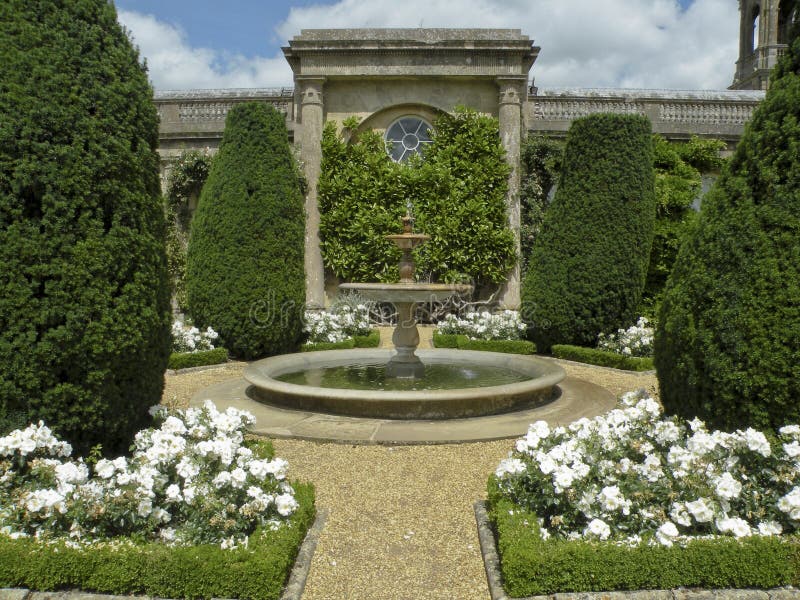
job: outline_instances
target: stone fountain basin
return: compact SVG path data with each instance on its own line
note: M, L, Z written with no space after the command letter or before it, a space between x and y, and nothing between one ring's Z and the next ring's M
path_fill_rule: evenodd
M472 292L474 286L463 284L398 283L345 283L339 285L339 289L355 290L368 299L379 302L411 302L420 303L445 301L455 295L466 295Z
M249 364L244 371L244 377L251 385L247 394L262 402L294 409L360 417L391 419L445 419L475 417L502 413L543 404L555 398L559 392L557 384L565 378L565 371L554 363L537 357L488 352L443 349L421 350L416 353L425 364L441 363L506 368L530 376L530 380L495 386L441 390L405 391L361 390L315 387L278 381L275 377L288 373L317 368L355 365L380 360L388 362L393 354L393 350L355 349L290 354L272 357Z

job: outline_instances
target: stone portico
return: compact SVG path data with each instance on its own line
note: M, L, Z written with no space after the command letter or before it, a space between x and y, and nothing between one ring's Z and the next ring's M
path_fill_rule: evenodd
M416 117L430 124L438 114L463 105L498 119L503 147L512 170L507 201L509 227L520 237L519 171L520 145L526 133L563 136L574 118L597 112L622 112L648 115L655 131L677 141L695 135L721 138L733 146L765 92L744 90L704 92L564 89L539 90L529 84L531 70L540 49L518 29L341 29L337 30L304 30L290 41L283 51L294 73L294 88L206 90L155 93L161 119L160 141L163 175L184 150L207 148L214 152L221 138L227 111L236 103L250 101L269 102L285 115L290 138L295 144L309 186L306 201L306 283L308 308L322 308L326 303L325 273L320 250L316 182L320 173L322 127L327 120L339 123L352 115L360 119L360 128L384 131L402 117ZM500 300L505 307L518 309L520 300L519 268L510 272Z

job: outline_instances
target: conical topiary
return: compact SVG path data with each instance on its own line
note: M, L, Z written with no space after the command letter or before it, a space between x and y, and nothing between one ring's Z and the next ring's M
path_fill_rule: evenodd
M650 123L647 118L636 115L599 114L575 120L568 133L561 180L552 203L545 215L542 228L534 244L522 290L523 317L539 350L546 352L555 344L595 345L598 334L631 325L636 319L647 270L655 216L653 153Z
M666 288L655 339L655 358L662 402L666 411L690 418L697 416L716 427L743 428L748 426L767 428L800 421L800 41L797 36L773 73L768 93L750 121L729 166L705 198L699 222L683 244Z
M205 184L192 222L187 261L187 284L189 311L199 325L213 327L220 335L221 343L234 355L247 360L296 350L302 335L305 294L304 263L304 209L298 174L289 146L284 115L264 103L245 103L234 106L228 114L222 141Z
M159 187L158 120L146 74L128 37L119 24L113 4L105 0L4 0L0 5L0 405L0 412L21 412L30 420L42 419L83 452L100 443L108 454L127 450L135 432L149 422L148 408L160 401L170 345L169 303L164 245L164 219Z

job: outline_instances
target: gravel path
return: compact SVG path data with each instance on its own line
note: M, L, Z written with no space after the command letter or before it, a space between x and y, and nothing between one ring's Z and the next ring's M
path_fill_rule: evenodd
M473 501L485 497L486 479L513 446L513 440L455 445L401 446L348 445L279 439L274 441L277 454L290 462L290 477L312 482L316 485L318 505L331 511L314 556L303 599L402 600L444 599L485 600L489 598L472 509ZM243 363L232 363L211 370L167 376L163 402L175 406L185 406L193 394L208 385L241 376ZM561 362L568 374L600 384L617 394L641 388L655 392L655 377Z

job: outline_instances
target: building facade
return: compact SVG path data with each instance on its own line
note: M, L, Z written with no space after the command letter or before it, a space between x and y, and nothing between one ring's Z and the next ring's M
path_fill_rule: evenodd
M520 145L526 134L564 136L573 118L600 112L643 114L650 118L654 131L677 141L694 135L719 138L734 146L764 93L760 89L699 92L604 89L561 89L539 90L528 83L539 50L529 37L514 29L344 29L340 30L304 30L290 41L283 51L294 73L294 88L238 90L204 90L157 93L155 99L161 117L160 142L163 171L186 150L218 147L228 109L237 103L249 101L269 102L285 115L290 138L294 141L309 186L306 201L306 284L308 308L322 308L326 303L325 272L320 251L316 182L320 172L322 128L326 121L339 123L351 116L359 117L361 128L386 132L393 158L400 159L426 141L424 124L432 122L438 114L461 104L498 119L503 147L512 170L507 199L508 223L519 239L520 209L519 197ZM500 300L508 308L519 308L520 298L519 268L510 272Z

